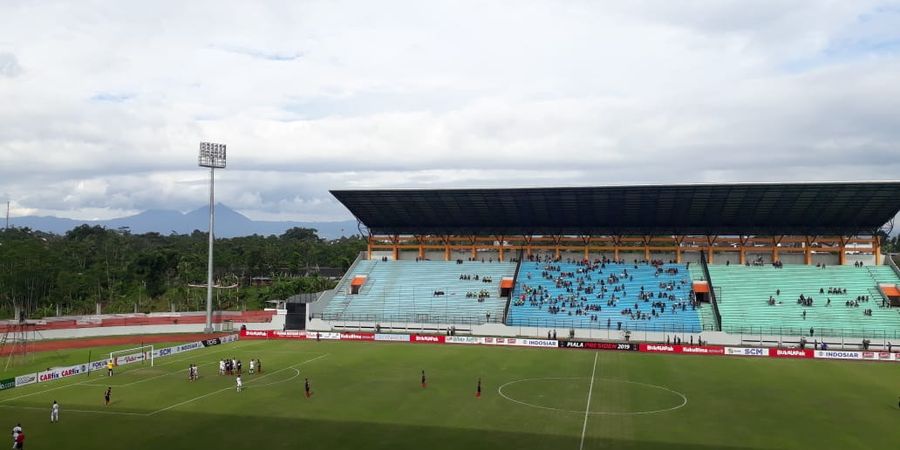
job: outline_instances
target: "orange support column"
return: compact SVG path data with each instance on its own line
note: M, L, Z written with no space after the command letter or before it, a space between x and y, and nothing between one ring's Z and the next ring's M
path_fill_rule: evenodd
M780 259L780 255L778 249L779 244L780 245L782 238L783 240L783 235L779 237L773 237L772 250L772 258L773 262L777 261Z
M873 253L875 261L875 265L881 264L881 247L880 236L875 235L873 238L872 244L873 248Z
M706 238L708 246L706 252L707 250L707 264L713 264L714 260L714 252L713 245L718 238L717 234L716 236L707 236Z
M367 241L367 259L372 259L372 239L371 235L369 235Z
M847 240L842 236L838 239L840 239L839 254L839 265L843 265L846 264L846 246Z
M812 263L811 242L808 236L805 240L804 255L804 263L807 265L811 265Z
M679 245L675 247L675 260L677 264L681 264L682 260L682 255L681 246Z

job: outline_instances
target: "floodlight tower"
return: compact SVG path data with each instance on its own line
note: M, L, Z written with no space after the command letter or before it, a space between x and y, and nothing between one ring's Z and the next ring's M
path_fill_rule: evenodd
M199 167L210 167L210 190L209 213L208 272L207 289L206 320L205 333L213 333L212 318L213 276L213 255L214 233L214 224L215 220L214 211L215 200L214 193L214 172L216 168L223 169L226 167L226 145L206 142L201 142L199 153Z

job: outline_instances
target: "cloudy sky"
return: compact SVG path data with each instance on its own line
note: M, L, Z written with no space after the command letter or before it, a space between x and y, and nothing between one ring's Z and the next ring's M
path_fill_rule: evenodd
M228 169L217 173L217 199L256 219L337 220L350 217L326 190L335 188L536 186L695 182L896 179L900 173L900 3L858 0L563 1L282 1L1 1L0 14L0 199L12 201L12 215L40 214L77 218L111 218L153 208L190 210L207 203L208 173L197 167L198 142L208 140L228 144Z

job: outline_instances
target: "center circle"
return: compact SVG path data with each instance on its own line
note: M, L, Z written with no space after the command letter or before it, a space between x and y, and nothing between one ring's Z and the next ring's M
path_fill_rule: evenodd
M545 377L515 380L505 383L498 388L499 395L512 402L525 406L558 412L599 415L643 415L669 412L684 407L687 403L687 397L681 393L663 386L620 379L595 378L591 388L590 377ZM591 406L586 408L588 392L591 392Z

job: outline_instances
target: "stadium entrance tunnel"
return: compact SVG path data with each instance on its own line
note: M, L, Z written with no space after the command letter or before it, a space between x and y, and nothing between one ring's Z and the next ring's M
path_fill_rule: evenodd
M642 415L672 412L685 406L688 400L684 394L664 386L619 379L595 378L592 389L590 377L549 377L516 380L505 383L498 388L498 392L503 398L519 405L556 412L598 415ZM586 405L589 390L591 394L590 406Z

